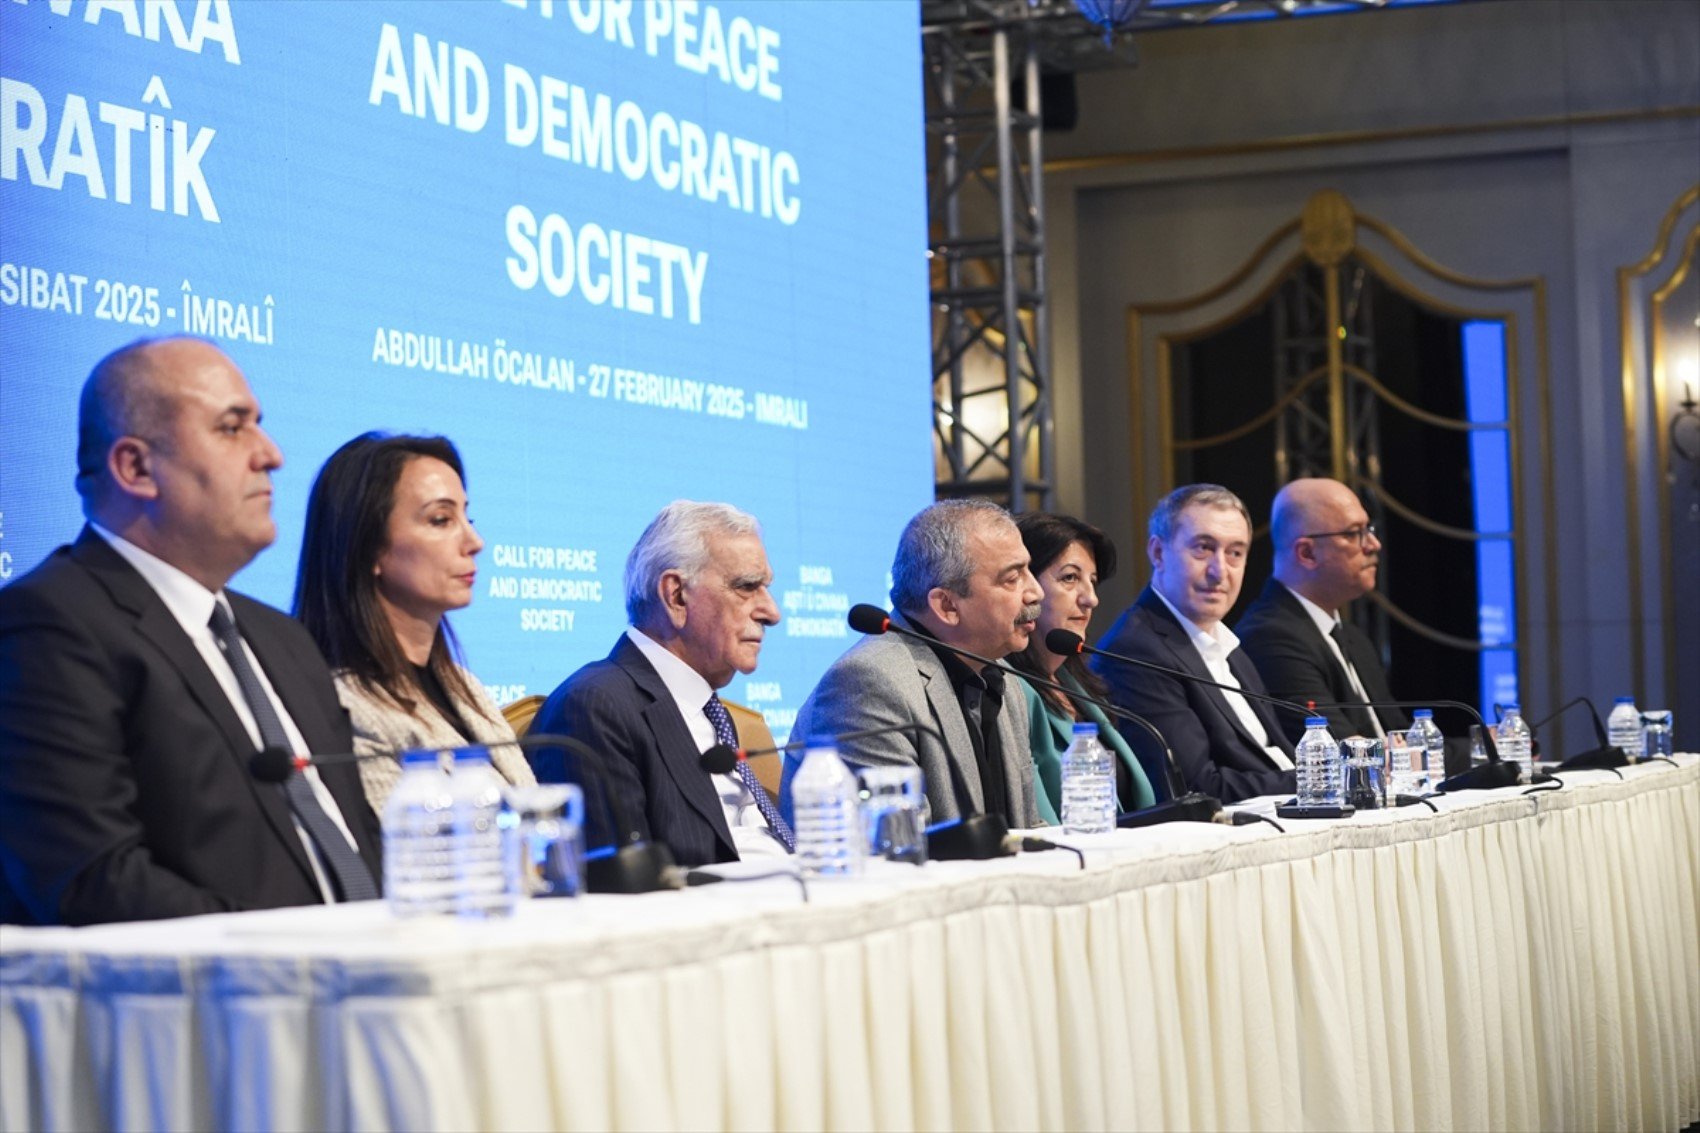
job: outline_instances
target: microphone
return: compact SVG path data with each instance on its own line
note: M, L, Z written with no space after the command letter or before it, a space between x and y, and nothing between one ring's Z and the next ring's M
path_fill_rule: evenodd
M1334 708L1367 707L1371 708L1388 707L1406 708L1439 707L1451 708L1464 712L1485 728L1487 726L1484 718L1473 706L1465 702L1446 699L1432 700L1395 700L1336 702L1310 702L1310 706L1323 709Z
M299 755L279 745L271 745L258 750L249 757L248 766L251 775L259 781L272 784L283 784L297 771L304 771L309 767L338 765L376 759L396 759L400 752L388 750L368 753L332 753Z
M1586 695L1575 697L1539 721L1529 724L1532 732L1549 723L1577 704L1586 705L1590 712L1597 743L1595 748L1563 760L1556 770L1560 771L1620 768L1629 764L1627 753L1610 742L1607 730L1595 705Z
M1239 693L1248 698L1258 700L1308 716L1312 714L1307 705L1200 677L1184 670L1172 668L1138 658L1115 653L1088 645L1080 635L1058 628L1046 634L1045 645L1052 653L1064 656L1090 653L1195 683Z
M1197 792L1187 793L1166 738L1149 720L1110 702L1070 689L1056 682L1017 670L1001 661L940 642L896 624L880 607L860 603L850 610L848 618L851 628L870 636L893 632L931 644L938 644L960 655L1000 669L1007 674L1050 688L1072 698L1088 702L1114 716L1136 723L1155 739L1164 754L1172 798L1167 802L1139 811L1125 812L1117 816L1118 828L1131 828L1173 821L1213 821L1222 810L1220 801ZM1078 635L1069 634L1077 641Z
M699 762L703 769L711 774L729 774L735 769L738 763L745 761L749 753L740 748L736 749L720 743L716 743L701 754Z
M1447 779L1436 789L1436 794L1478 789L1493 789L1518 783L1519 770L1514 763L1501 762L1492 733L1476 710L1464 702L1448 700L1411 702L1357 702L1369 706L1421 707L1431 704L1461 709L1482 723L1482 736L1490 762ZM1188 672L1089 646L1079 635L1058 628L1047 635L1046 647L1065 656L1074 653L1091 653L1195 683L1231 691L1309 716L1311 707L1346 706L1335 701L1327 705L1306 705L1205 679Z

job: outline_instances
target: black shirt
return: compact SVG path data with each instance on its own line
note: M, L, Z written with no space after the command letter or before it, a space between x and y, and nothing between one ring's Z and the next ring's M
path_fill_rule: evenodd
M412 666L420 689L445 720L464 742L471 743L471 736L446 688L433 670L428 666Z
M966 719L985 802L984 812L1010 823L1008 787L998 722L1005 692L1004 671L990 665L978 672L919 625L910 623L926 636L945 669ZM961 799L962 809L969 809L968 799ZM1017 816L1015 824L1020 825L1022 816Z

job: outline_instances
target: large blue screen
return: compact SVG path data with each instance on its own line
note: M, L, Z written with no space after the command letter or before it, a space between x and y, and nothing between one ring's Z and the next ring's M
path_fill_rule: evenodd
M287 608L308 489L319 464L341 443L368 428L445 433L462 447L474 517L486 541L473 607L453 618L473 669L501 701L542 691L610 648L624 621L620 574L631 543L659 507L675 497L729 500L762 520L784 621L768 638L759 670L729 693L764 710L781 736L818 673L845 647L844 609L883 594L900 524L931 497L921 68L916 4L325 0L5 0L0 22L0 579L17 576L76 533L82 518L72 485L76 391L96 358L138 336L187 331L217 340L247 373L288 462L275 479L279 541L236 580L235 586Z

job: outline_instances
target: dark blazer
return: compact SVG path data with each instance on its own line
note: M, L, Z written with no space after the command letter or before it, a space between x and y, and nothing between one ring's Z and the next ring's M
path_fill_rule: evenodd
M1169 742L1187 787L1229 803L1260 795L1294 792L1294 772L1277 769L1229 706L1221 690L1095 655L1089 664L1111 685L1111 701L1148 718ZM1100 648L1189 673L1204 680L1213 679L1182 625L1148 586L1099 641ZM1129 725L1119 729L1147 767L1161 766L1162 755L1142 729ZM1244 688L1253 692L1266 691L1256 669L1240 649L1228 657L1229 669ZM1247 698L1273 743L1291 755L1293 750L1269 705Z
M82 924L318 903L323 899L280 786L256 781L247 767L255 745L215 676L157 593L101 536L86 527L74 545L60 548L30 573L0 591L0 921L29 924ZM274 609L227 590L239 627L313 753L351 751L351 732L322 656L302 626ZM344 763L319 770L375 877L381 876L379 824L364 800L357 769Z
M1317 710L1330 720L1330 731L1336 738L1375 734L1370 713L1352 688L1346 670L1339 664L1321 631L1288 587L1271 577L1234 629L1243 647L1274 695L1301 703L1359 702L1360 706ZM1370 638L1348 622L1342 622L1343 651L1358 674L1370 701L1393 700L1380 659ZM1410 720L1397 708L1374 709L1385 731L1408 729ZM1276 713L1288 737L1296 741L1303 733L1303 714L1279 708Z
M533 754L533 768L540 782L578 782L586 795L587 846L593 848L611 845L635 833L667 844L679 864L689 866L739 860L717 789L700 763L701 754L661 676L624 633L607 658L581 667L552 693L534 719L529 733L567 734L602 754L600 773L580 774L557 749L544 749ZM615 792L616 800L611 815L605 791Z

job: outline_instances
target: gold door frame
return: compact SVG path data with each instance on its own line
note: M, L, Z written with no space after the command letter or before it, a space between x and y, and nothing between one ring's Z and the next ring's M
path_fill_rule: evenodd
M1514 515L1510 532L1484 534L1445 528L1441 533L1461 537L1508 536L1512 542L1517 593L1515 640L1492 648L1515 648L1520 689L1531 647L1531 560L1544 562L1546 655L1560 657L1556 555L1549 552L1555 543L1556 505L1551 476L1543 476L1539 503L1543 549L1528 546L1530 506L1522 465L1524 449L1519 312L1511 306L1483 310L1448 300L1410 281L1405 273L1431 278L1461 291L1522 297L1532 316L1538 410L1535 441L1544 467L1552 450L1546 283L1541 275L1502 280L1469 276L1437 263L1391 225L1355 211L1343 193L1325 189L1311 196L1301 216L1276 228L1235 271L1215 285L1186 298L1132 304L1127 308L1126 327L1130 389L1130 449L1136 532L1143 529L1143 514L1172 486L1176 453L1232 441L1270 422L1315 381L1328 381L1332 473L1345 483L1365 479L1353 476L1346 450L1345 395L1347 379L1369 385L1377 396L1414 417L1444 428L1504 428L1507 434ZM1332 269L1350 256L1363 263L1384 284L1411 301L1456 318L1500 321L1506 329L1506 421L1489 423L1460 422L1423 411L1392 394L1371 374L1345 363L1338 333L1329 333L1326 365L1304 376L1278 400L1235 428L1205 438L1178 438L1173 434L1172 361L1174 348L1218 332L1262 307L1297 266L1307 261L1323 269L1328 327L1341 327L1338 276ZM1154 347L1157 458L1156 480L1148 475L1146 353ZM1481 642L1441 635L1395 607L1377 590L1369 596L1392 616L1415 631L1458 648L1482 650ZM1546 663L1546 700L1557 703L1557 663ZM1400 509L1395 501L1390 510L1437 531L1441 526ZM1387 245L1386 257L1364 245L1365 233ZM1247 288L1251 294L1224 312L1218 308ZM1189 325L1187 315L1202 316Z
M1670 417L1662 305L1685 280L1700 240L1700 183L1680 194L1662 219L1650 251L1638 263L1618 268L1617 277L1622 403L1624 409L1626 553L1630 615L1633 692L1639 697L1647 697L1645 607L1641 586L1643 576L1640 483L1645 458L1640 424L1643 393L1650 385L1651 419L1656 464L1653 470L1659 535L1660 608L1669 622L1675 607L1668 470L1670 459L1668 424ZM1675 696L1676 666L1673 633L1660 634L1665 701ZM1661 284L1655 276L1678 243L1672 239L1684 214L1695 209L1680 252L1662 270L1670 274ZM1636 290L1641 293L1641 352L1635 349Z

